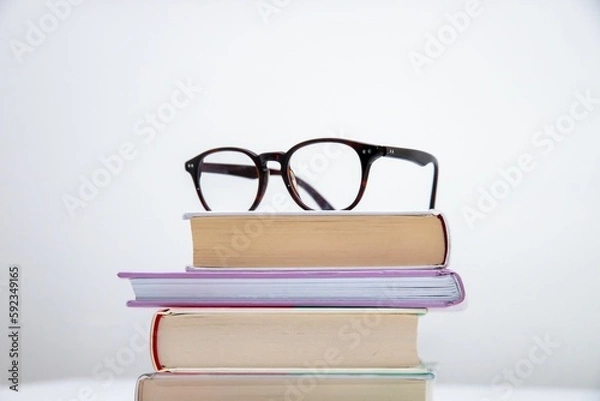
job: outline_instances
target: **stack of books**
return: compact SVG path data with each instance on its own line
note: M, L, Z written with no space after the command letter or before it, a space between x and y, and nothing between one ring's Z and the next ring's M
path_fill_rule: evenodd
M135 396L138 401L180 400L225 401L250 400L279 401L374 400L414 401L431 399L432 371L421 364L417 350L417 320L431 308L440 308L458 304L465 298L460 276L447 268L449 245L447 225L442 215L434 211L413 214L349 212L256 213L205 213L186 214L191 226L193 245L193 264L183 273L119 273L130 281L136 297L127 305L159 308L152 321L150 351L156 372L140 376Z

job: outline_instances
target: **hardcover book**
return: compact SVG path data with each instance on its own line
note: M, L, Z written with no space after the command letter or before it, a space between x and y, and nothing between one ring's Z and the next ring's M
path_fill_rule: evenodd
M331 267L335 266L358 267L373 267L392 266L396 268L432 268L443 267L447 261L449 248L447 225L442 215L435 211L416 213L384 213L347 211L325 212L306 211L301 213L264 213L260 212L240 213L217 213L213 212L189 213L184 216L191 224L193 247L193 265L205 267Z
M418 317L427 311L420 309L293 308L186 308L162 310L156 313L151 326L151 357L156 370L183 371L187 370L258 369L285 370L290 369L343 368L414 368L420 366L417 350L417 333Z
M361 369L351 371L329 370L321 371L255 374L239 373L169 373L165 372L143 375L137 380L136 401L163 401L167 400L188 401L237 401L241 400L264 401L296 400L309 401L332 401L336 400L353 401L426 401L432 399L430 384L434 374L427 370L403 370L399 369L377 370Z
M465 295L459 274L447 269L422 270L366 269L238 269L204 268L180 273L119 273L119 277L129 279L135 294L135 300L127 302L129 306L166 307L182 307L187 306L208 307L212 306L223 307L249 306L276 307L296 306L301 307L385 307L408 308L446 307L462 302Z

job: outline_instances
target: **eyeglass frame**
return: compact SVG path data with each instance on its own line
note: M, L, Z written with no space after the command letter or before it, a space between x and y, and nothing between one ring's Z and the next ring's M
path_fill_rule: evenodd
M254 201L248 210L251 211L257 208L263 199L266 191L270 174L281 175L288 192L297 205L306 210L315 210L304 203L298 193L290 175L289 161L294 152L305 146L320 143L338 143L349 146L356 151L361 163L361 183L356 197L350 205L343 209L335 209L311 186L299 178L294 176L293 180L308 192L322 210L351 210L359 203L365 192L371 166L373 162L381 157L390 157L409 161L423 167L431 163L433 167L432 185L429 203L429 209L434 209L435 205L439 170L438 160L431 154L420 150L388 146L374 145L338 138L317 138L298 143L286 151L270 152L258 154L247 149L236 147L223 147L215 148L205 151L185 162L185 169L192 177L197 194L204 208L208 211L212 210L206 201L202 192L200 182L201 168L204 164L202 159L214 153L229 151L243 153L253 161L259 182L256 196ZM249 171L243 172L244 168L250 166L223 164L225 163L211 163L212 170L208 172L242 176L248 178L254 178L255 174L249 175ZM267 166L269 160L280 164L280 171ZM225 171L224 166L237 171Z

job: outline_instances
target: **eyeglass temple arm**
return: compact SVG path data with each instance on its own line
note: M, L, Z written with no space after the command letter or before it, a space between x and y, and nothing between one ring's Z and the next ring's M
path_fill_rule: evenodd
M319 206L323 210L335 210L333 206L312 186L307 182L303 180L294 173L293 172L293 176L296 183L308 193ZM281 170L269 168L270 174L281 175Z
M385 151L384 156L408 160L421 166L425 166L429 164L433 164L433 177L429 208L434 210L435 206L436 197L439 168L437 159L431 154L419 150L393 147L385 147Z
M232 164L220 163L202 163L202 170L206 172L231 175L252 179L258 179L256 167ZM307 192L319 206L323 210L334 210L333 206L313 187L308 183L297 176L294 177L299 186ZM281 170L269 168L269 173L275 175L282 175Z

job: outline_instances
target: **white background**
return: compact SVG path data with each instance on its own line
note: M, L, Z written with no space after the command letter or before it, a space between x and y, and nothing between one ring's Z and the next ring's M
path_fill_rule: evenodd
M408 55L425 54L427 44L450 24L448 15L466 12L464 1L269 1L253 1L83 2L24 53L14 52L16 40L27 46L28 20L37 25L51 11L43 1L0 3L0 177L2 188L0 259L3 300L7 298L8 265L15 263L22 267L22 389L34 381L79 378L100 381L93 390L106 389L109 377L124 379L150 370L147 351L135 352L133 359L109 373L105 360L127 353L131 341L148 327L152 310L128 309L123 305L132 296L128 283L115 278L118 271L178 271L191 261L191 241L182 213L201 209L183 162L214 146L233 145L260 151L284 150L305 139L336 134L372 143L424 149L438 156L441 168L437 207L448 217L452 238L451 267L462 275L469 296L465 306L454 311L432 313L423 318L419 336L421 357L438 363L439 384L475 384L483 387L480 397L503 399L527 386L600 387L600 271L598 264L600 157L600 3L593 1L481 1L464 29L422 68L415 68ZM203 88L154 137L140 136L135 126L170 100L179 82ZM117 153L122 146L130 146L134 154L86 204L69 211L64 199L78 197L82 179L90 179L103 166L101 159ZM569 122L570 109L588 93L596 102L552 148L539 142L543 126ZM513 169L524 156L535 166L509 187L499 170ZM541 364L527 362L537 341L546 338L557 345ZM495 187L503 195L471 221L464 215ZM378 209L385 203L383 195L372 195L362 207ZM525 368L516 384L508 385L505 372ZM8 364L6 338L0 344L2 372ZM64 399L77 398L77 391L65 386Z

